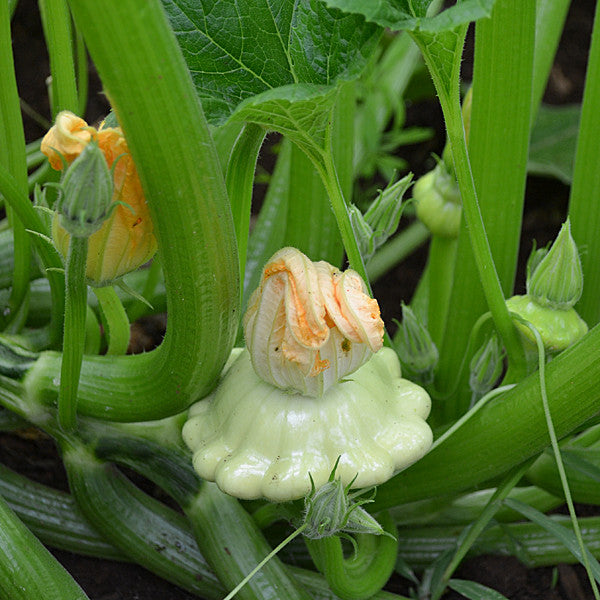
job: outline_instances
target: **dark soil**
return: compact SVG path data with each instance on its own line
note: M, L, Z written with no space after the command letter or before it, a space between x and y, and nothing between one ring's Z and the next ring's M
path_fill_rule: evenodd
M514 558L483 556L466 560L456 574L458 578L474 580L497 590L512 600L586 600L592 597L584 572L579 566L560 565L556 568L527 569ZM92 600L191 600L193 596L163 581L136 565L87 558L61 551L52 551L81 585ZM25 103L48 120L49 114L45 80L49 73L48 61L36 6L34 0L21 0L13 22L13 38L20 93ZM572 6L555 65L552 71L545 100L552 103L568 103L581 101L587 54L587 46L592 25L594 1L578 0ZM522 264L529 252L533 238L542 246L555 236L566 212L568 189L557 181L531 178L528 182L522 245ZM66 477L53 443L49 438L37 435L22 436L1 434L0 461L39 482L67 490ZM410 299L426 260L426 248L422 248L375 286L375 294L381 303L385 320L397 317L401 300ZM428 163L431 152L440 154L444 143L441 126L441 117L436 103L423 103L408 107L408 125L431 126L432 118L439 124L438 133L429 144L402 149L402 154L416 174L429 168ZM160 342L164 329L164 319L147 321L134 325L133 350L142 351ZM89 122L95 122L107 113L108 105L100 90L99 81L91 69L91 95L86 117ZM25 114L24 118L28 142L45 134L45 128ZM409 594L407 582L398 577L390 580L390 590ZM458 593L450 592L444 597L450 600L462 598ZM521 268L517 287L523 287L524 276Z

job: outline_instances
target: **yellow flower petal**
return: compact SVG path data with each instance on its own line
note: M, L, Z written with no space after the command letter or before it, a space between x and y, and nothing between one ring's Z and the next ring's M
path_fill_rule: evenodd
M92 138L94 130L88 126L87 122L79 117L68 111L62 111L56 116L55 124L44 137L41 144L41 150L49 159L50 164L54 170L62 170L64 165L61 158L61 154L68 165L80 154L85 146Z
M108 128L97 131L80 118L66 111L59 114L55 124L44 138L41 150L48 155L51 165L60 170L63 166L57 151L61 152L68 163L74 160L92 138L96 140L106 160L108 167L113 169L113 202L121 201L128 206L118 205L99 230L89 237L86 273L89 284L97 286L107 285L127 273L134 270L152 258L158 248L149 211L138 174L126 141L120 128ZM56 219L53 223L53 238L60 252L66 257L69 241L69 236Z

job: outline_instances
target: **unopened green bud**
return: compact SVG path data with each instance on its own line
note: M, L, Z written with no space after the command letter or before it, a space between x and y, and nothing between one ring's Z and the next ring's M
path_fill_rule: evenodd
M372 501L372 499L354 500L361 492L350 494L350 485L344 486L339 478L335 479L336 463L328 481L317 490L313 487L310 494L305 498L305 528L302 535L310 539L318 539L344 533L364 533L378 535L387 535L382 527L361 505Z
M403 209L402 199L412 180L412 173L396 182L387 186L372 203L364 216L354 204L349 207L351 221L363 258L367 260L372 257L376 250L384 244L397 230Z
M544 344L546 351L553 353L562 351L580 339L588 330L587 324L583 321L574 308L562 309L556 309L549 306L542 306L528 294L523 296L514 296L506 301L508 309L530 323L537 329ZM535 335L526 325L517 321L516 325L530 345L535 345Z
M531 269L531 274L527 281L527 292L530 297L534 298L539 305L559 309L568 309L573 307L581 296L583 288L583 280L582 267L577 248L570 231L570 223L567 219L550 249L534 269Z
M454 238L458 235L462 213L461 198L457 182L447 169L444 163L440 162L434 169L420 178L416 183L413 190L413 196L416 206L416 213L418 217L430 230L432 234L443 237Z
M57 209L60 215L60 223L70 234L76 237L89 237L99 229L110 213L111 202L113 193L113 181L103 153L96 142L90 141L69 167L60 188L62 192Z
M311 539L316 539L333 535L341 531L346 522L346 516L349 506L349 501L344 487L339 479L326 483L317 490L313 491L306 499L305 503L307 527L304 532L305 536Z
M481 397L491 390L502 374L504 353L496 335L492 335L476 352L470 362L470 371L469 384L473 394L477 397Z
M397 351L402 365L409 375L419 383L427 385L432 382L435 369L437 365L439 356L438 350L427 329L408 306L402 304L402 322L395 339Z
M411 184L412 180L412 174L410 174L394 183L390 183L384 190L379 193L378 197L374 200L365 214L365 218L375 233L376 237L376 247L380 246L384 241L394 234L398 227L403 208L402 199L404 194Z

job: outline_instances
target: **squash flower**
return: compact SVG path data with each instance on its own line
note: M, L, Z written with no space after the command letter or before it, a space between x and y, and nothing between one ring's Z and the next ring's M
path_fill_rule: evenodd
M384 328L377 301L368 296L365 285L358 273L348 270L343 273L324 261L314 263L295 248L285 248L275 254L265 268L260 286L251 297L244 319L245 338L255 370L261 378L283 389L292 388L306 395L320 396L330 387L357 369L382 347Z
M66 110L57 115L55 124L42 140L41 149L55 170L61 170L77 158L90 141L94 140L103 154L108 167L112 168L113 182L112 202L121 202L102 225L100 229L89 237L86 276L90 285L98 287L109 285L123 275L134 270L152 258L157 248L151 219L137 171L121 129L100 126L98 130L90 126L82 119ZM58 213L54 219L52 229L54 243L64 257L67 253L70 235L59 222Z
M383 327L377 302L369 297L361 277L351 270L342 272L325 262L314 263L296 249L286 248L275 254L264 269L261 284L250 300L244 321L247 349L235 349L215 391L192 407L182 435L193 454L193 466L202 478L213 481L225 492L243 499L265 497L273 501L286 501L303 497L313 489L328 483L333 467L342 485L357 488L380 484L424 455L432 443L432 432L425 421L430 411L430 397L421 387L401 377L400 363L394 350L382 347Z

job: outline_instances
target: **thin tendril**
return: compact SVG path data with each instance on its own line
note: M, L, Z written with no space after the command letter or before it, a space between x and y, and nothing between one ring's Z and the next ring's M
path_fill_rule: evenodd
M592 573L588 555L588 551L584 543L574 506L559 446L549 407L545 379L545 352L543 342L539 333L534 325L511 312L511 316L527 327L535 337L538 354L540 389L547 426L563 490L571 519L574 532L582 555L583 563L585 568L596 600L600 600L600 596L595 579Z
M250 580L259 570L283 548L305 530L308 524L304 523L303 525L293 532L278 545L232 590L223 600L231 600Z

